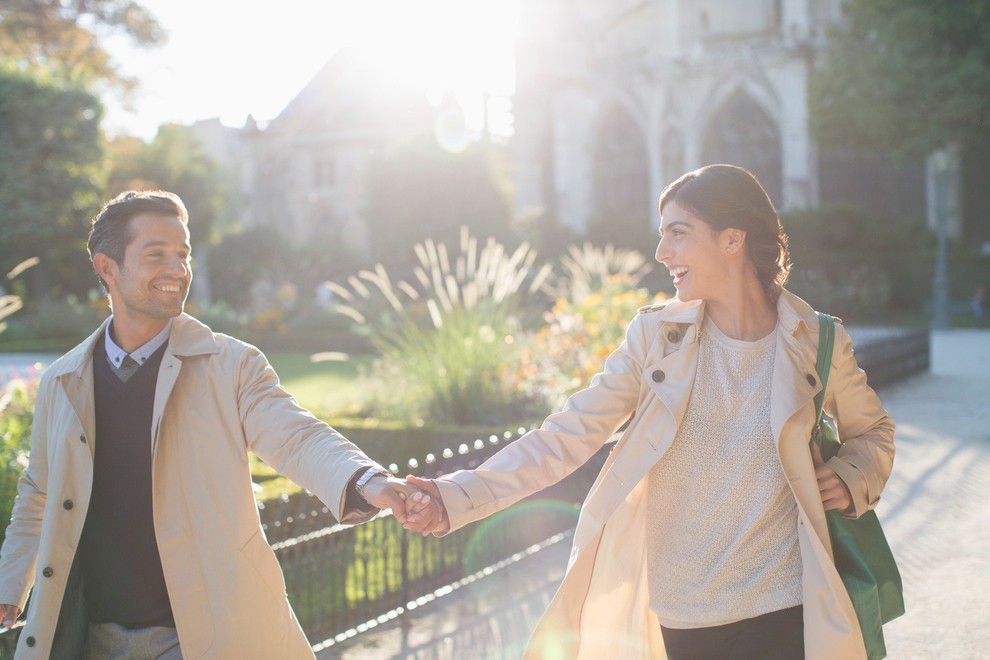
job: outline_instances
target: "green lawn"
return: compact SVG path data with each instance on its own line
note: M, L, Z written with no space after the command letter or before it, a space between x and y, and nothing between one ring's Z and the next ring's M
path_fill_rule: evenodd
M353 385L360 367L367 367L373 358L367 355L353 355L346 361L331 361L313 362L310 358L311 354L304 352L268 352L267 357L279 376L281 383L302 405L319 415L333 415L342 414L361 401L362 393Z

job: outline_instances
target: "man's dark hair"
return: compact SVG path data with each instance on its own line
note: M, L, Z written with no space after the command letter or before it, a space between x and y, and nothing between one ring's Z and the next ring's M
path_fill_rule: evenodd
M122 264L126 248L133 238L130 221L136 215L147 213L179 218L183 223L188 224L188 213L181 199L173 193L160 190L148 191L125 191L109 201L92 221L92 226L89 233L87 246L91 261L97 253L104 253L118 264ZM105 291L109 291L105 281L98 275L99 282Z

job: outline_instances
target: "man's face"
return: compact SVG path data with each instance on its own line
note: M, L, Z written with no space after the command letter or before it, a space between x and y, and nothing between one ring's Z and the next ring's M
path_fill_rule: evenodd
M191 247L188 229L178 217L148 213L142 213L131 218L130 225L133 237L125 250L123 263L117 264L107 257L105 269L101 273L109 288L115 320L125 322L166 321L182 313L192 277L190 262Z

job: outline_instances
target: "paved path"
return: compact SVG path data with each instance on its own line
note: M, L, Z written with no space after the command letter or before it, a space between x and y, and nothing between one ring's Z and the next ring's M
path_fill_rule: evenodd
M880 395L897 425L897 454L893 473L877 510L901 568L906 594L907 614L884 628L890 660L972 660L990 658L990 331L956 330L932 335L932 372L881 390ZM381 658L517 658L529 632L560 580L567 555L566 542L412 612L408 629L387 625L319 653L319 659L371 660Z

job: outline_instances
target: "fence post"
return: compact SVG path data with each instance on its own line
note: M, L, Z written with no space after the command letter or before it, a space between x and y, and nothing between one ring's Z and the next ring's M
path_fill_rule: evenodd
M404 533L400 533L400 569L401 575L400 598L400 606L403 608L401 618L402 640L401 650L404 654L408 649L408 640L411 624L407 605L410 599L409 570L409 532Z

